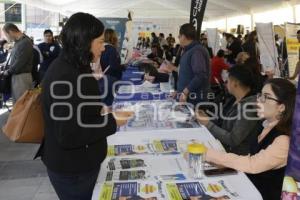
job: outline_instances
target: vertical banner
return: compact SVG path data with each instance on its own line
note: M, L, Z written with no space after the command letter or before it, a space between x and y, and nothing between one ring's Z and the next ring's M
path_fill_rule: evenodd
M119 43L118 47L119 53L121 50L122 46L125 36L125 25L128 19L126 18L99 18L104 25L105 27L105 29L110 28L116 31L118 36Z
M285 23L286 38L287 56L288 70L289 76L291 76L293 75L298 61L300 56L299 53L300 44L297 39L297 31L300 30L300 24Z
M192 24L196 27L197 33L197 40L199 40L200 39L201 29L202 24L206 7L207 3L207 0L191 0L191 6L190 19L190 23Z
M278 59L278 53L277 48L275 42L275 35L272 23L256 23L256 29L258 37L259 43L260 58L263 69L264 72L269 71L273 71L275 76L280 76L279 64Z
M220 36L218 32L218 29L216 28L208 28L206 29L208 40L208 46L212 48L213 50L213 54L216 55L218 51L219 51L221 47L220 46Z
M300 142L300 83L298 86L297 92L296 107L294 113L293 126L291 135L290 146L288 162L286 170L286 175L284 179L283 187L282 192L282 200L299 200L300 198L300 150L299 146Z

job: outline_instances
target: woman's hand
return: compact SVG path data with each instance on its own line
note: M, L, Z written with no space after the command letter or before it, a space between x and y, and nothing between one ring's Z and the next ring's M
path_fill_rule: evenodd
M115 111L114 110L113 115L116 121L118 127L119 126L123 126L127 124L128 120L132 118L134 116L134 112L130 111Z
M200 111L196 112L196 119L197 119L199 123L205 126L207 126L210 120L209 116L202 110L198 110Z

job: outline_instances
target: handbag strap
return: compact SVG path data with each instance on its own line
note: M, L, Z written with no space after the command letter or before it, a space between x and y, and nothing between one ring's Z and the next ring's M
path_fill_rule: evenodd
M7 70L7 68L11 59L11 53L10 53L6 63L4 66L4 70Z

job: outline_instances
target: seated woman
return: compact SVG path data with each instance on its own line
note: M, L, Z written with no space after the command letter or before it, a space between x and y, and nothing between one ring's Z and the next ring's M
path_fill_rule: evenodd
M205 125L208 129L224 146L227 151L235 153L241 155L245 155L249 154L251 145L257 136L260 131L260 125L261 121L257 117L257 113L253 111L255 106L256 100L256 95L253 94L252 90L254 83L252 74L245 66L241 65L241 66L238 65L228 70L229 74L228 81L227 85L228 91L233 96L232 101L226 103L220 117L221 119L220 126L215 122L210 121L208 116L203 111L199 111L198 121L203 125ZM250 119L256 119L254 120L248 120Z
M220 152L212 149L208 149L206 156L207 161L244 172L249 173L249 177L254 184L261 193L264 200L279 200L281 192L284 174L288 156L289 144L293 113L295 102L296 90L294 85L287 80L281 79L270 79L265 85L262 90L262 94L259 94L257 100L257 112L259 117L265 120L263 124L264 128L257 140L251 147L250 155L242 156L230 153Z

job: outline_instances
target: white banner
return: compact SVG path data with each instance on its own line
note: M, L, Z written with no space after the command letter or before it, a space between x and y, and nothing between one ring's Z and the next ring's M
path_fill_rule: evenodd
M275 35L272 23L256 23L256 28L259 42L260 58L263 69L264 72L269 71L274 72L275 77L276 76L280 76L279 66L278 59L278 54L275 42Z
M212 48L213 49L213 53L215 56L220 49L220 36L218 32L218 29L216 28L208 28L206 29L207 33L208 41L208 46Z

